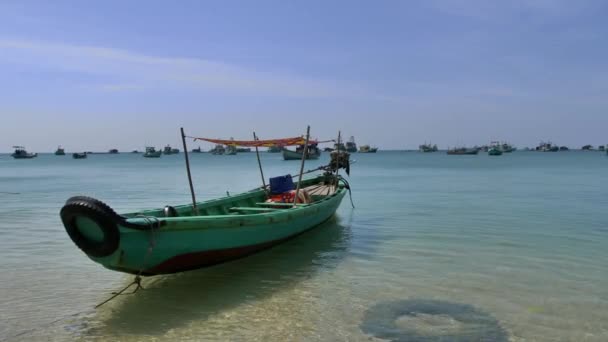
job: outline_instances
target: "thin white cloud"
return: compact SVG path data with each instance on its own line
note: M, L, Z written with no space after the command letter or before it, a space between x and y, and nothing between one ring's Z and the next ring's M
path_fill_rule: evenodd
M10 63L24 65L34 68L50 69L55 71L82 72L116 79L116 84L104 82L99 88L104 91L126 91L156 87L181 87L215 89L258 95L271 95L301 97L334 97L360 95L366 91L353 85L346 85L328 80L321 80L275 72L261 71L198 58L162 57L143 54L126 50L112 48L0 38L0 49L4 52L0 56L0 63Z

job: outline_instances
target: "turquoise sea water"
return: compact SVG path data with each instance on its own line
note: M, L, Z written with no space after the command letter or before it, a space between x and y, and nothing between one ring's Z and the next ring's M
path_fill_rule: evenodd
M0 157L0 340L88 340L163 341L186 340L287 341L372 341L363 321L376 313L369 308L412 301L467 304L494 318L510 341L608 341L608 157L603 153L570 151L557 153L518 152L501 156L448 156L444 153L388 152L355 155L350 180L356 209L345 199L334 220L281 246L242 260L202 270L144 280L146 290L130 296L122 296L97 310L93 307L130 282L131 276L109 271L89 260L68 238L57 214L65 199L78 193L100 198L119 212L186 203L190 200L182 153L151 160L134 154L92 155L83 160L44 154L33 160L14 160L5 154ZM254 153L231 156L191 154L194 183L200 200L251 189L261 184ZM414 329L424 334L460 333L465 329L445 315L402 315L388 318L403 331ZM297 172L299 163L282 161L280 154L262 154L266 176ZM308 164L311 168L327 161L327 155Z

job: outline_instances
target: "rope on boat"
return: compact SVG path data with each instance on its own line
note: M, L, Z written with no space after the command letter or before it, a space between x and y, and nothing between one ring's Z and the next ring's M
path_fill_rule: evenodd
M355 207L354 202L353 204L352 193L351 187L349 183L345 178L340 175L337 177L344 182L347 189L348 189L349 195L350 200L352 208L354 209Z
M96 309L100 307L121 295L128 289L132 286L136 284L136 288L132 292L125 294L128 295L135 294L139 290L146 290L141 284L141 275L146 268L147 262L148 257L152 254L153 250L156 245L155 232L155 228L160 228L160 221L158 218L151 216L139 215L136 217L141 217L147 222L150 227L149 232L150 232L149 245L143 261L142 266L138 273L136 275L133 281L124 288L117 292L113 292L111 297L94 307Z

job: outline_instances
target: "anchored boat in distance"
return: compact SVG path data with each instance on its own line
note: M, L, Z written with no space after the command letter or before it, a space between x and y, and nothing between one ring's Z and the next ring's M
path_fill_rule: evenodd
M38 153L28 153L25 148L26 147L20 146L14 146L12 147L16 150L15 151L11 156L15 159L31 159L37 157Z
M281 152L283 148L277 145L273 145L269 147L268 148L267 152L270 153L277 153Z
M480 149L476 148L456 147L458 148L448 149L446 154L451 155L477 155Z
M216 144L214 148L209 151L212 155L222 155L224 154L226 150L225 151L224 145L220 144Z
M350 153L354 153L357 152L357 145L356 145L354 136L351 136L349 140L349 141L346 142L346 151Z
M148 158L160 158L162 153L161 153L160 149L159 151L156 151L155 147L146 147L145 150L145 154L144 152L143 157Z
M298 145L295 151L290 150L285 147L282 152L284 160L301 160L304 152L304 145ZM318 147L317 143L308 144L308 148L306 152L306 160L312 160L319 159L320 155L321 155L321 151Z
M375 153L379 150L378 149L377 147L370 147L370 145L361 145L359 151L361 153Z
M556 145L554 145L550 142L541 142L535 149L536 151L545 152L556 152L560 150L558 146Z
M438 150L438 148L436 144L432 145L430 143L426 143L419 146L419 151L422 152L426 153L433 152L437 152Z
M166 145L163 150L163 154L168 155L175 154L179 154L179 149L175 148L171 148L171 146L170 145Z

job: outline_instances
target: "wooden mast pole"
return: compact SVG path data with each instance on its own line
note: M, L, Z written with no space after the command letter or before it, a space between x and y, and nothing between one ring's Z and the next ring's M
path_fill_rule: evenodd
M303 152L300 171L294 200L294 207L296 207L297 200L298 198L301 185L306 157L308 153L308 146L310 134L310 126L307 126L307 133L304 147Z
M262 166L260 157L259 152L258 146L256 144L255 148L257 159L261 175L263 186L266 192L266 186L265 179ZM253 136L255 141L259 141L255 132L253 132Z
M336 150L338 151L337 154L336 164L335 183L335 187L334 191L337 191L338 183L338 178L340 166L339 164L340 160L341 152L340 150L341 146L341 131L338 132L338 137L337 141L338 141Z
M187 146L186 144L184 131L183 126L181 129L180 127L183 146L186 164L187 174L190 188L193 206L193 210L195 214L195 215L199 215L199 213L196 202L195 194L192 181L189 160Z

